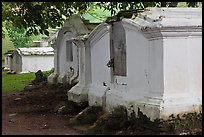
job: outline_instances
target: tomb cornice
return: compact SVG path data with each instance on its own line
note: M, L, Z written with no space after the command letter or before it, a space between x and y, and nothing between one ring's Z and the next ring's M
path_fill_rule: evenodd
M201 25L193 26L162 26L161 24L157 24L153 26L153 25L151 26L147 25L143 26L134 22L130 20L123 20L123 23L124 27L130 30L139 31L147 38L150 39L156 38L171 37L182 37L197 36L201 36L202 34L202 27Z

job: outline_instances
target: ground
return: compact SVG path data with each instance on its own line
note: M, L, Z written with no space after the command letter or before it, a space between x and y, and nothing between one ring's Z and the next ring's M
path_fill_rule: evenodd
M70 118L72 118L78 114L88 106L87 104L76 104L67 100L67 91L72 87L68 85L67 86L59 85L52 85L50 86L45 83L45 84L41 86L37 86L34 88L27 88L20 92L15 92L2 95L2 134L5 135L80 135L89 134L89 128L84 128L82 125L82 128L76 128L69 123ZM136 131L131 131L126 130L120 130L112 132L111 134L143 134L148 133L145 131L140 132ZM202 134L202 128L198 128L191 130L196 134ZM66 111L59 111L62 106L66 106ZM192 132L180 132L179 134L192 134ZM88 118L95 116L88 114ZM149 131L148 134L154 133ZM162 132L165 134L170 134L168 133ZM174 134L176 133L169 133ZM100 133L98 134L104 134ZM109 133L104 133L105 134Z
M78 107L74 109L75 105L70 103L70 114L59 114L54 112L54 108L62 101L65 100L67 101L66 91L71 87L67 86L45 86L37 89L29 90L25 90L21 92L17 92L6 94L2 96L2 135L12 135L10 134L18 135L39 135L37 134L44 135L56 135L79 134L83 134L83 132L78 130L79 131L69 128L66 124L69 118L72 117L81 111L83 108Z

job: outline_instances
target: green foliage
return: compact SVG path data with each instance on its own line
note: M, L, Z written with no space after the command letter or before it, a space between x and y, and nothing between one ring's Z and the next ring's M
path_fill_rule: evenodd
M100 23L106 20L106 18L111 16L111 15L110 11L106 10L103 8L99 8L99 6L98 6L95 4L91 6L87 12L87 13L82 15L84 19L89 20L90 23Z
M62 25L67 17L68 18L73 14L79 13L80 14L86 13L92 5L96 4L99 8L102 8L111 12L111 15L116 15L118 11L122 10L139 9L143 9L146 7L176 7L178 4L178 2L3 2L2 5L2 22L8 21L8 22L12 23L15 27L24 28L27 30L27 35L29 35L33 34L38 35L39 33L47 35L49 35L48 29L49 27L53 28L62 26ZM187 2L188 7L195 7L197 6L197 2Z
M111 11L111 15L116 15L118 10L121 11L119 10L123 10L138 9L143 9L145 8L144 3L146 2L108 2L110 3L105 2L101 2L102 5L100 6L102 7L106 10ZM151 3L153 2L149 3L149 4L153 4ZM154 1L153 3L155 3Z
M198 3L196 2L187 2L188 7L198 7Z
M31 37L27 36L26 34L26 30L24 28L20 28L12 26L8 26L6 27L8 34L8 35L10 38L10 39L13 43L15 48L24 47L29 47L30 42L29 44L30 40L31 42Z
M2 61L4 61L4 53L5 53L10 50L13 50L14 48L14 44L11 40L11 39L8 35L8 33L5 27L4 28L3 26L2 31L4 30L4 35L6 36L2 37ZM32 46L33 44L32 40L37 39L35 40L40 39L40 38L39 34L38 36L33 36L29 37L29 39L29 41L25 41L27 38L29 36L24 35L24 37L18 40L17 38L17 42L19 41L21 41L19 42L24 41L27 43L28 46ZM19 34L16 34L18 38L19 36L20 38ZM22 46L20 43L20 47L22 47L24 44ZM14 33L15 35L15 32Z
M50 74L54 73L54 68L48 71L43 71L43 76L47 78Z
M4 61L4 53L5 53L10 50L13 50L14 49L14 45L13 44L10 40L9 37L5 36L5 38L2 38L2 61Z
M23 90L26 85L31 84L31 81L35 79L35 74L33 73L16 74L7 74L7 73L2 71L2 92L3 94L14 91L19 91Z
M185 2L179 2L177 6L178 7L188 7L187 3Z
M2 5L2 10L3 8L2 15L2 22L7 21L12 23L15 27L24 28L27 30L27 35L32 35L30 34L38 35L39 33L47 35L49 35L48 29L49 27L54 28L63 24L65 19L61 16L69 17L73 14L78 13L84 13L92 2L3 2Z

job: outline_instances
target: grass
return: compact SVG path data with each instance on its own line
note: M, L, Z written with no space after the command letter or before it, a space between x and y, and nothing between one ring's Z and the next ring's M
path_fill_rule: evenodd
M31 73L17 74L7 74L6 72L2 71L2 94L9 93L15 91L19 91L23 90L25 86L31 83L31 81L35 79L35 73Z
M33 73L29 73L15 74L8 74L4 71L2 71L2 92L3 94L8 93L10 93L14 91L22 91L24 88L26 86L30 84L31 84L32 80L34 80L36 77L34 71ZM50 74L54 72L54 69L52 69L48 71L43 71L43 76L47 78Z
M3 60L2 63L2 67L5 66L5 62Z

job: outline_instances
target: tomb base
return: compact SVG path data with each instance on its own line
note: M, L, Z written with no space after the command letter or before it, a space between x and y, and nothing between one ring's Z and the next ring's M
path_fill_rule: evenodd
M106 101L105 99L106 93L109 89L109 87L97 85L91 85L89 88L88 97L88 101L90 102L88 102L90 106L102 106L104 107Z
M57 82L58 75L56 73L52 73L52 74L48 76L48 84L56 84Z
M87 87L86 87L83 85L77 84L77 85L73 87L67 92L68 96L68 100L71 101L80 103L78 102L84 102L88 101L88 91Z
M137 116L138 112L138 108L144 114L148 117L150 117L150 120L154 120L157 118L168 119L170 115L174 114L175 117L177 114L181 114L191 112L198 112L202 111L202 105L196 105L198 104L202 104L202 99L201 99L197 96L190 95L189 93L183 94L181 96L177 94L170 96L169 94L168 97L164 96L158 97L151 95L151 93L147 94L143 96L131 94L129 93L110 89L106 94L105 110L108 111L112 110L113 108L118 106L121 105L126 107L129 115L134 112Z
M58 79L58 83L67 83L67 79L66 75L59 75Z

